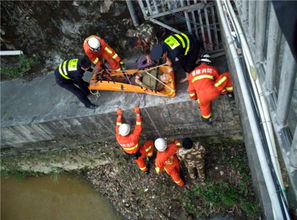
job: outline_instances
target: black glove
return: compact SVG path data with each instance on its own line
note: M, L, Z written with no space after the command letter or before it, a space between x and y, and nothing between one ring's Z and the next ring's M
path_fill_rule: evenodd
M121 70L125 70L126 68L126 66L124 62L122 61L120 61L120 64L119 62Z

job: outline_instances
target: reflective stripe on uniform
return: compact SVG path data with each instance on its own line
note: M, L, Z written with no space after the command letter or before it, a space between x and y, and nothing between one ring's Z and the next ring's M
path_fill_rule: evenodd
M207 119L211 117L211 113L208 115L204 116L202 115L203 118Z
M95 65L99 60L98 56L93 62Z
M116 125L121 125L123 123L117 122Z
M144 150L147 152L150 151L152 147L153 146L150 146Z
M160 169L159 167L155 167L155 170L159 175Z
M176 143L177 146L181 146L181 143L179 142Z
M224 88L228 91L233 91L233 87L226 87Z
M115 59L119 56L116 54L111 57L114 59Z
M145 167L139 169L143 171L147 169L146 165Z
M176 34L173 35L176 36L182 43L182 47L185 48L185 42L180 35Z
M112 50L111 50L107 47L105 47L105 49L108 53L112 54Z
M197 76L192 79L192 83L198 80L203 79L207 79L205 78L212 79L213 81L214 77L211 75L199 75Z
M141 125L141 122L136 122L136 125Z
M220 86L223 82L227 80L227 77L225 76L223 77L216 83L213 85L216 87Z
M138 146L138 144L134 145L136 146L130 147L122 147L126 150L133 150L137 148Z
M176 184L178 184L182 182L181 178L180 180L175 181Z
M154 154L151 152L149 154L148 152L148 157L150 157Z
M187 42L187 47L186 48L184 56L185 54L186 56L190 48L190 41L187 35L183 33L180 34L184 37L185 37L185 38Z
M68 74L66 70L66 65L67 61L64 61L63 63L59 65L59 71L60 75L66 79L71 79L67 76Z
M192 97L196 95L196 93L190 93L189 95Z

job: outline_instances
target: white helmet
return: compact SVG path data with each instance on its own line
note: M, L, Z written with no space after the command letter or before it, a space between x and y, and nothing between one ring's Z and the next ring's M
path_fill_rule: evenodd
M212 61L209 59L211 58L209 54L205 54L201 56L200 61L203 62L211 63Z
M131 129L129 124L124 124L126 123L122 124L121 124L119 128L119 134L122 136L126 136L130 133L130 129Z
M101 46L100 42L96 37L91 37L88 41L88 43L89 47L93 50L98 51L100 50L100 46Z
M156 139L154 143L157 150L161 152L164 152L167 148L167 143L165 139L163 138L160 138Z

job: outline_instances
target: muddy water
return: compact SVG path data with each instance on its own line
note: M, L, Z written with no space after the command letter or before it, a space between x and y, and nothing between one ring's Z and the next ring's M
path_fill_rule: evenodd
M62 175L55 178L49 176L34 178L36 177L25 178L17 181L15 178L1 178L1 219L4 220L60 220L120 220L121 218L104 198L102 198L85 182L76 177L66 175Z

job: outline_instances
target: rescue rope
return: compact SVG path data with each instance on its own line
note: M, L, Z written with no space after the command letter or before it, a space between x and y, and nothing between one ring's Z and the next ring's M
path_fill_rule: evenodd
M99 91L100 90L90 90L90 92L91 94L97 96L95 97L100 97L101 95ZM94 91L95 91L95 92L94 93Z
M145 107L144 109L145 111L148 116L150 121L151 121L151 123L153 126L159 138L160 136L161 138L161 135L156 125L152 119L149 113ZM125 70L122 70L122 71L124 74L130 85L132 85L132 84L128 76L128 75ZM138 96L139 100L141 99L140 94L137 93L137 92L133 92Z
M160 80L154 76L150 74L147 70L142 70L144 71L138 71L140 72L144 72L148 74L150 76L156 80L169 89L174 92L175 92L175 90L171 88Z

